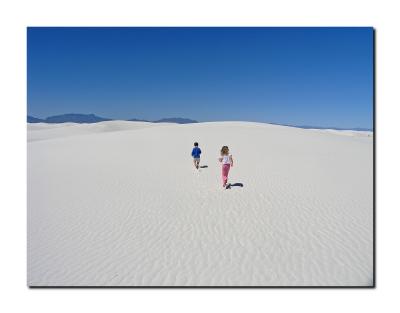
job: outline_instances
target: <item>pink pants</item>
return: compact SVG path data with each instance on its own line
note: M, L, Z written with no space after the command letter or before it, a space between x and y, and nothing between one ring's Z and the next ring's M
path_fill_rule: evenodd
M228 176L230 168L230 164L223 164L222 167L222 177L223 185L226 185L227 184Z

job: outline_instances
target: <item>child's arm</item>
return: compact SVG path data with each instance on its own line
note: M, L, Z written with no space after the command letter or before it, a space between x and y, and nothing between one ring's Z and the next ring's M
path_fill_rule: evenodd
M222 162L223 158L221 157L217 159L220 161L218 162Z
M231 154L230 158L230 162L232 168L233 166L233 158Z

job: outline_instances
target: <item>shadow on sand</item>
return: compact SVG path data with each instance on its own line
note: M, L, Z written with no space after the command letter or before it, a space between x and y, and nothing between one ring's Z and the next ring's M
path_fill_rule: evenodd
M199 167L201 168L208 168L208 165L203 165L201 166Z
M228 184L226 188L227 189L231 189L233 187L241 187L245 186L241 183L234 183L232 184Z

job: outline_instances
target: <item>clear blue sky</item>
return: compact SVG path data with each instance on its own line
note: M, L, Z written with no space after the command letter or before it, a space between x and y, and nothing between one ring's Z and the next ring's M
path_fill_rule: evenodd
M326 126L349 128L357 127L372 128L373 118L373 28L37 28L28 28L28 114L39 118L66 113L93 113L100 116L119 119L139 118L153 120L165 117L185 117L203 121L239 120L301 125Z

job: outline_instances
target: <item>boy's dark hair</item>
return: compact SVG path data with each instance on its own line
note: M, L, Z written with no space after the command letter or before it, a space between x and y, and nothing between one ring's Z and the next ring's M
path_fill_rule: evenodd
M198 143L196 142L195 141L194 146L198 146Z

